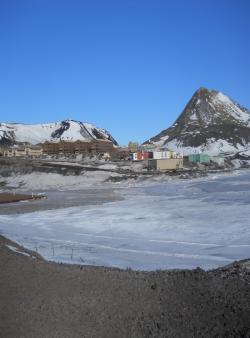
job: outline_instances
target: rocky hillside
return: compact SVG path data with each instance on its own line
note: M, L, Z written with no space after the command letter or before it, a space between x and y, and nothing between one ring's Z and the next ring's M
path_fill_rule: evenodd
M26 142L33 144L41 143L47 140L63 140L68 141L101 139L113 141L114 145L118 145L116 141L109 132L103 129L97 127L91 124L83 123L79 121L69 120L64 121L44 124L30 125L11 123L0 123L0 145L11 145L19 143Z
M199 88L195 93L181 114L172 126L144 143L145 144L152 143L181 152L185 154L202 151L210 154L227 153L247 152L250 147L250 111L242 107L237 103L222 93L214 90L209 90L205 88Z

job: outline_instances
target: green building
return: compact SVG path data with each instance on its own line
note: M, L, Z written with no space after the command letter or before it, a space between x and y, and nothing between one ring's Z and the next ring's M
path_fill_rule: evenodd
M210 156L206 154L200 153L202 154L192 154L188 155L188 160L189 162L198 163L209 163L210 161Z

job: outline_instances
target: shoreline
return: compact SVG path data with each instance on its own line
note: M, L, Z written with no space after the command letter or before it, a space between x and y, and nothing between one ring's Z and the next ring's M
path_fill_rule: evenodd
M10 239L4 235L0 233L0 246L4 245L12 248L8 248L14 253L29 256L33 259L35 258L40 260L49 264L56 265L72 267L79 267L82 269L86 268L101 269L118 271L122 272L123 271L132 271L136 273L154 274L160 272L173 272L188 271L192 272L196 270L201 270L206 273L211 273L215 271L231 269L233 266L243 267L250 272L250 257L240 260L234 261L226 265L211 269L205 270L197 266L198 267L190 269L178 268L168 269L146 270L139 270L128 267L129 268L124 269L116 267L100 265L82 264L58 262L45 259L44 257L37 252L29 249L15 241Z
M23 214L36 212L41 211L45 211L56 210L74 207L85 206L90 206L102 204L119 201L123 199L122 197L117 194L113 188L98 188L89 188L78 190L55 190L57 189L43 191L43 196L46 195L46 198L41 198L38 200L25 200L28 202L36 202L34 203L0 203L0 215L4 215ZM37 189L37 194L39 191Z
M250 289L250 260L232 263L228 266L206 272L199 268L192 270L163 270L152 272L145 272L112 268L61 264L45 261L41 256L20 246L0 235L0 321L1 335L6 338L11 337L92 337L199 337L223 336L246 337L250 335L250 309L249 305Z
M46 199L47 197L45 194L41 195L28 194L14 193L10 194L12 193L1 192L3 193L0 193L0 204L15 203L23 201L31 201L43 199Z

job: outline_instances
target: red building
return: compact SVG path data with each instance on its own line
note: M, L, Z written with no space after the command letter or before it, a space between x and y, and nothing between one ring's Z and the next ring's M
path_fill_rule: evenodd
M151 159L153 158L153 152L137 151L139 152L132 153L132 160L135 161L139 161Z

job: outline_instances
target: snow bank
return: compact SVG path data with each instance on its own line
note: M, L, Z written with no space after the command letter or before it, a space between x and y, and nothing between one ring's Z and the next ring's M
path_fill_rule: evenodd
M94 187L98 186L103 185L106 180L110 177L115 177L120 176L119 174L103 171L88 171L78 176L71 176L73 175L65 176L54 173L40 173L34 172L30 174L23 175L11 176L7 178L2 178L2 180L6 182L5 188L18 188L18 190L38 190L61 189L65 190L69 189L73 190L80 189L88 187Z

